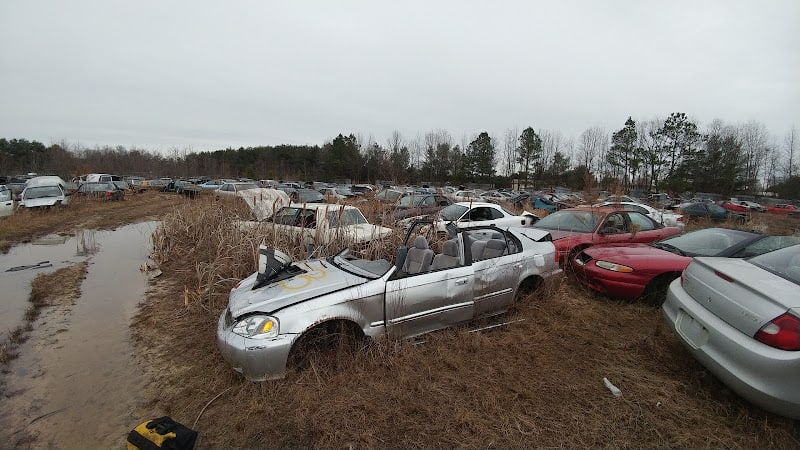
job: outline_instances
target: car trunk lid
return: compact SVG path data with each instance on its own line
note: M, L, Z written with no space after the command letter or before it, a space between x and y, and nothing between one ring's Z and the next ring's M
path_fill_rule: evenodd
M683 287L697 302L722 320L746 335L752 336L767 323L790 310L800 308L800 299L797 295L797 285L766 271L757 271L753 265L744 260L724 258L698 257L689 265L682 276Z

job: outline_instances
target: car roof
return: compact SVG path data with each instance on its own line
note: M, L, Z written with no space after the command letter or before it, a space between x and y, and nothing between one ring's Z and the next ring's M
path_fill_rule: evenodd
M562 209L555 212L568 211L587 211L606 214L614 212L631 212L622 208L607 206L600 207L584 206L575 207ZM555 213L550 214L556 214Z
M300 203L292 203L286 206L295 208L318 209L328 209L332 210L341 208L348 209L359 209L354 206L350 205L339 204L325 203L306 204Z
M467 207L484 207L488 206L497 208L501 207L495 203L485 202L457 202L453 204L464 206Z

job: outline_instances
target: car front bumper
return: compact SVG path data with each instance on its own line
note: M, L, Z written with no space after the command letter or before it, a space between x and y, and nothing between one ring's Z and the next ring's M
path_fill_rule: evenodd
M747 400L770 412L800 420L800 388L797 382L797 376L800 371L800 352L775 349L759 342L735 329L702 306L683 289L679 278L671 283L663 306L664 318L684 345L697 360L729 387Z
M620 273L601 268L596 266L596 260L593 259L582 265L574 259L572 262L577 281L595 291L608 296L630 300L634 300L638 298L644 293L645 287L650 279L641 279L635 275L630 273Z
M261 381L279 379L284 377L289 353L296 336L295 334L280 334L272 339L250 339L236 334L231 331L233 324L226 320L227 308L221 315L218 321L217 334L217 341L218 347L224 359L233 366L234 370L242 374L247 379L253 381Z

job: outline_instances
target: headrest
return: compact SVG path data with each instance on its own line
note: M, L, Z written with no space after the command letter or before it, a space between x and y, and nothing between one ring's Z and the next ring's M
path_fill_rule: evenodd
M448 240L443 243L442 250L442 254L449 256L453 256L458 257L458 245L457 241L453 240Z
M504 249L506 245L505 241L498 239L489 239L491 240L487 241L486 248L489 249L499 250Z
M417 236L414 241L414 248L421 249L428 249L429 247L428 243L425 237L423 236Z

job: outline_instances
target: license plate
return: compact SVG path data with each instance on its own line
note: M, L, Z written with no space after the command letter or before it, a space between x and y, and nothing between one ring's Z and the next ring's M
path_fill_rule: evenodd
M686 342L694 348L701 348L708 340L708 330L699 322L684 310L680 309L678 312L678 317L676 323L676 331L682 336Z

